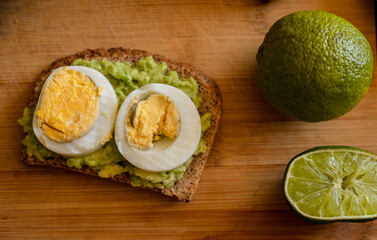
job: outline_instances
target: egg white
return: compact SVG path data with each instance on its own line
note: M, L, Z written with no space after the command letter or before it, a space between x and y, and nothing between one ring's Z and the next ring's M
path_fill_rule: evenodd
M168 85L154 83L156 84L149 84L135 90L129 94L122 104L118 112L115 127L115 140L120 153L131 163L138 168L154 172L161 172L173 169L185 163L194 153L199 143L201 136L201 121L197 109L191 99L182 91L177 88ZM148 150L139 150L129 145L124 132L128 128L126 123L128 115L132 109L129 108L136 101L140 101L144 100L154 93L158 93L170 97L175 103L179 112L181 122L178 136L174 139L165 138L154 143L152 148Z
M38 139L45 147L54 152L64 156L71 156L69 157L81 156L89 154L97 150L109 140L113 129L118 107L118 103L116 94L111 84L105 76L96 70L87 67L79 66L67 66L66 68L81 72L87 75L95 84L98 88L102 88L99 99L100 108L96 123L88 133L79 139L69 142L61 143L53 140L46 136L38 124L38 118L35 113L33 117L33 129L35 134ZM51 79L55 72L66 67L61 67L52 72L44 84L36 107L36 111L38 110L44 90L48 83Z

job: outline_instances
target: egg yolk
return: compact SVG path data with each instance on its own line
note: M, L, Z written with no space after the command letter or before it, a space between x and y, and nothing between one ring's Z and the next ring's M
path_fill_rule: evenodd
M127 119L126 139L131 146L141 150L149 149L153 147L153 140L159 140L161 135L165 136L171 139L177 137L180 125L180 118L178 110L173 100L169 97L159 94L152 94L145 100L141 101L137 104L133 119L130 112Z
M69 142L80 138L88 133L95 124L99 113L99 97L101 89L96 87L95 83L84 73L64 68L56 72L44 88L42 94L39 106L36 112L38 119L38 123L45 135L56 142Z

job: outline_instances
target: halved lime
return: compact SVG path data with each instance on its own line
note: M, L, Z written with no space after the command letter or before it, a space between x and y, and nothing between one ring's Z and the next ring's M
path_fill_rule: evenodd
M310 149L298 155L291 160L286 169L284 180L284 193L288 202L295 211L306 220L320 223L340 221L352 221L356 222L373 220L377 218L377 155L358 148L343 146L323 146Z

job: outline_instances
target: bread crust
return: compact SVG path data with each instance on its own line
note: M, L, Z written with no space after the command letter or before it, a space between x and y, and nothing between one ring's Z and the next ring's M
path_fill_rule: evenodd
M176 71L181 78L187 78L192 77L198 82L199 90L199 95L203 100L198 111L202 114L209 111L212 115L212 123L208 130L204 133L203 138L207 147L206 152L195 156L182 178L178 181L170 188L161 190L157 188L151 189L167 196L172 197L184 202L190 202L197 187L210 152L212 148L216 133L219 127L222 109L222 97L218 86L213 79L198 69L188 64L175 61L160 55L152 54L146 51L134 49L115 48L109 49L98 49L92 50L88 49L67 57L61 58L53 62L49 67L42 71L36 79L28 106L31 107L37 103L42 87L44 83L52 71L57 68L70 65L76 59L80 58L85 60L98 59L106 59L116 61L122 61L134 63L140 59L147 56L152 56L156 62L164 62L168 65L168 70ZM85 167L81 169L71 168L66 166L66 160L63 158L57 158L47 159L43 162L34 157L27 156L26 149L24 145L23 150L22 161L28 165L34 165L55 167L99 177L98 176L98 171ZM112 180L130 184L131 180L129 174L125 173L113 177Z

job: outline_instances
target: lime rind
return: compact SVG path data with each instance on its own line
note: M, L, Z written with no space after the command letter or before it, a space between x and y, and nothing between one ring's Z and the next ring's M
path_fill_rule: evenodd
M351 221L358 222L369 221L377 218L377 156L374 154L361 149L344 146L323 146L310 149L298 155L291 160L287 167L284 180L284 193L288 202L295 212L305 219L312 222L322 223L338 221Z

